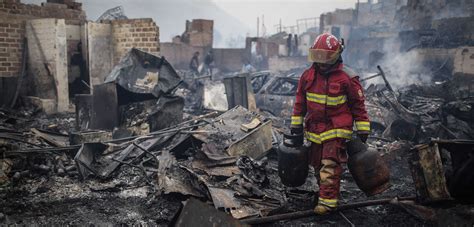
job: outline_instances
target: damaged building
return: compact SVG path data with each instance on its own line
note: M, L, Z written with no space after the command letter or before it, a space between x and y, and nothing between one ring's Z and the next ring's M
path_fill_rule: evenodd
M77 94L87 94L96 85L102 83L115 64L133 47L155 54L159 54L159 29L151 19L127 19L98 22L100 23L86 21L86 13L82 11L81 4L73 1L48 1L40 6L24 4L19 1L3 1L2 6L2 26L4 37L0 40L2 45L2 66L1 71L3 98L2 105L13 106L12 99L16 102L18 96L27 97L24 101L41 108L49 113L69 111L70 99Z
M466 0L385 0L357 2L353 8L339 9L309 18L299 18L294 26L277 25L275 34L247 35L241 48L215 48L217 21L206 18L179 21L185 30L168 41L160 36L160 20L126 17L127 10L118 5L108 10L96 21L88 20L83 3L72 0L48 0L40 5L27 4L17 0L0 0L0 208L0 225L128 225L173 226L290 226L328 225L345 226L472 226L474 222L474 42L474 3ZM322 104L329 114L348 102L353 109L355 95L363 101L369 120L351 122L353 130L336 128L319 134L310 131L296 132L294 125L302 125L306 116L295 116L293 107L302 103L298 94L303 72L311 67L314 56L309 50L320 34L332 34L336 40L344 39L343 64L352 68L350 78L358 78L361 87L352 94L334 96L340 85L330 80L326 95L304 91L304 101ZM348 159L336 162L342 169L330 169L325 172L311 166L312 144L321 144L343 138L339 148ZM324 175L337 173L342 180L336 194L338 205L322 215L314 208L334 201L320 196L330 183ZM196 71L190 68L190 61L196 52L200 52ZM331 127L345 120L331 118ZM369 129L364 142L363 135L354 132ZM305 125L312 123L308 113Z

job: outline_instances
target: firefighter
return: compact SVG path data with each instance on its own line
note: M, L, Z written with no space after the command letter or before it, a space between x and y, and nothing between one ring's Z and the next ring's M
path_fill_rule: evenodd
M309 162L316 170L319 188L319 196L318 203L314 209L316 214L325 214L337 207L342 169L341 164L347 162L347 155L345 151L345 143L351 139L354 125L361 140L365 143L370 131L370 124L364 102L364 94L358 78L355 73L346 67L342 62L341 54L343 50L343 45L335 36L325 33L317 37L313 45L309 50L308 60L313 63L311 67L304 71L299 81L291 122L291 133L303 135L311 142L309 157Z

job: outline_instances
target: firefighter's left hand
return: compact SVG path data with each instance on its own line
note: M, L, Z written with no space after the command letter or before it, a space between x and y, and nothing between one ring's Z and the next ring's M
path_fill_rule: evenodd
M367 143L366 142L368 138L369 134L358 134L359 137L363 143Z

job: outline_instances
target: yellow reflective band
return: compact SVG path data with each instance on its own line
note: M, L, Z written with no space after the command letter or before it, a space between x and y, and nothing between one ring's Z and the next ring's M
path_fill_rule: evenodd
M335 106L346 103L347 102L347 98L345 95L341 96L332 97L330 96L313 93L307 92L306 95L307 100L313 102L320 104L326 104L330 106Z
M303 117L299 116L292 116L291 119L291 124L294 125L299 125L303 124Z
M306 93L308 97L310 97L318 99L326 99L327 95L325 95L314 93L308 92Z
M342 104L346 102L347 101L347 97L344 95L345 96L329 97L328 95L327 103L328 105L332 105L334 106Z
M324 95L321 95L313 93L308 92L306 93L307 99L307 100L313 102L321 104L325 104L326 102L326 97L328 96Z
M352 132L351 130L339 129L332 129L319 134L314 133L310 132L306 132L306 138L312 142L320 144L321 143L327 140L338 138L351 139L352 137Z
M359 131L370 131L370 122L364 121L357 121L355 122L356 128Z
M318 203L326 206L334 208L335 207L337 207L338 200L336 199L329 199L319 198L318 201Z

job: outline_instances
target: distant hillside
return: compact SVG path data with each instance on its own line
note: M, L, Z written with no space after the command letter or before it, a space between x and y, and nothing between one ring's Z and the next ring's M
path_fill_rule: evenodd
M215 30L214 45L221 47L228 46L228 40L240 36L245 37L246 33L250 30L247 26L236 18L230 15L218 7L210 0L103 0L99 1L95 0L82 0L83 5L89 20L95 20L104 12L108 9L118 6L123 6L126 15L130 18L150 17L154 19L160 28L160 40L163 42L170 41L173 36L181 34L185 29L185 21L193 19L210 19L214 20ZM25 3L33 3L38 4L46 0L21 0Z

